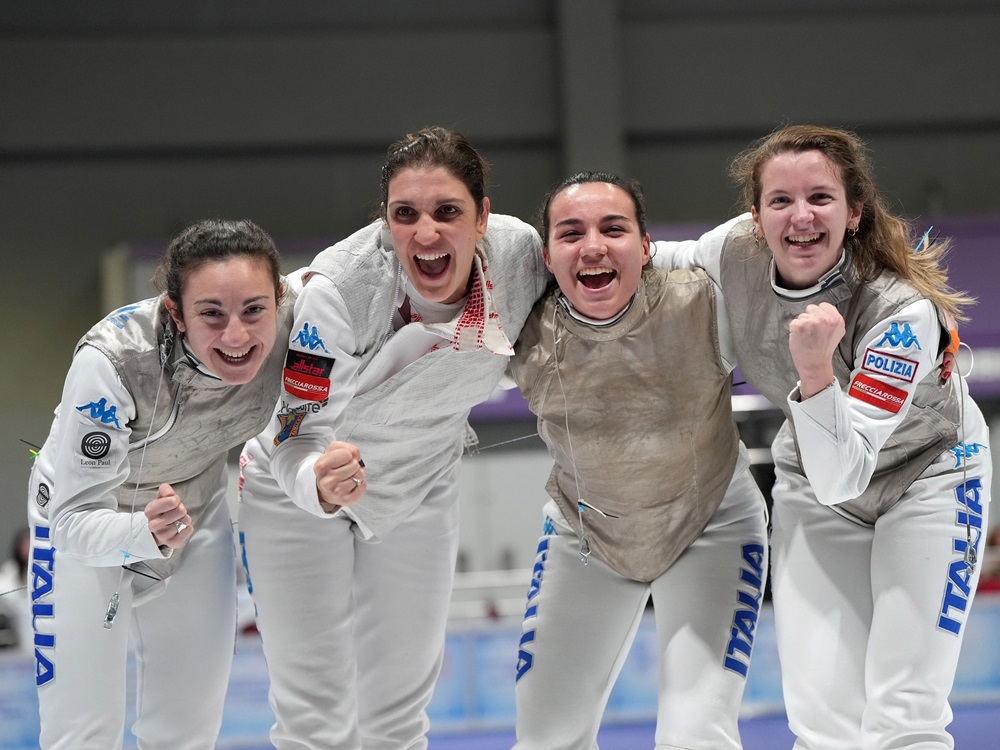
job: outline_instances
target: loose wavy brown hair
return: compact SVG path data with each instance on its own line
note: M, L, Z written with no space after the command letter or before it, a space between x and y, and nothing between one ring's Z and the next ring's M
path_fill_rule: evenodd
M848 239L851 263L862 280L872 280L884 271L889 271L906 280L921 294L958 320L968 320L961 313L962 308L975 302L973 297L953 289L948 284L947 271L940 263L951 246L948 240L930 241L918 252L914 252L916 238L911 224L890 212L875 183L874 172L865 143L854 133L846 130L813 125L790 125L778 129L753 144L734 159L730 166L730 175L742 189L741 210L760 209L762 169L770 160L784 153L821 152L835 166L844 187L849 206L863 206L856 234Z

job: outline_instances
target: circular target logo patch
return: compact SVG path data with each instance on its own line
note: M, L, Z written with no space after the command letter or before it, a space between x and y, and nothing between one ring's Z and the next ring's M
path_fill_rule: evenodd
M48 503L50 499L50 491L48 486L44 483L40 483L38 487L36 498L36 503L41 507L45 507Z
M84 435L81 444L82 453L90 459L100 459L105 457L109 453L111 444L111 438L107 433L101 432L91 432Z

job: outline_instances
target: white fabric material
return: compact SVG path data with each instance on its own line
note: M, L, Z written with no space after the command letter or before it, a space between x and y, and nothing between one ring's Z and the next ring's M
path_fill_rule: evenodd
M657 241L652 243L652 266L669 270L698 267L704 268L717 287L716 302L718 313L718 326L721 354L732 371L737 365L726 303L720 287L721 271L720 264L721 250L729 231L733 226L750 215L746 214L729 221L704 235L698 240L672 241Z
M704 532L663 575L646 585L620 576L594 557L586 566L580 560L577 537L552 500L545 505L545 514L552 522L552 533L542 535L523 627L519 668L523 671L516 684L517 742L513 750L592 750L610 692L630 650L647 603L651 595L657 627L659 675L656 748L712 748L736 750L741 747L737 719L745 683L744 676L726 666L742 594L759 604L763 590L741 576L741 571L754 571L742 555L747 546L760 550L759 569L766 572L767 533L762 498L750 473L745 467L735 475L726 496Z
M53 541L62 556L91 566L118 566L124 562L123 550L128 550L131 562L165 557L169 552L160 550L150 531L142 508L128 513L129 497L119 502L118 489L130 474L132 458L128 451L131 434L129 421L136 416L132 395L123 386L114 367L105 355L93 347L85 346L78 351L71 364L65 380L61 399L46 442L48 449L40 452L33 466L32 489L35 494L29 501L36 501L40 477L58 477L58 485L48 487L52 497L45 507L45 515L52 520ZM84 432L94 430L95 426L88 410L81 411L75 408L98 401L102 397L106 399L106 408L115 407L119 428L111 421L103 433L112 441L107 454L112 464L106 468L96 468L82 464L79 455L78 443ZM161 404L164 411L169 410L170 393L162 393ZM63 434L71 437L58 439Z
M911 396L921 380L916 377L913 382L895 381L892 385L909 395L897 414L848 396L844 389L847 384L837 382L812 398L801 402L798 387L788 396L788 404L798 437L798 448L804 468L819 502L825 505L834 505L858 496L867 486L874 471L879 452L908 413L912 402ZM923 300L907 306L893 316L892 322L910 326L922 348L909 348L903 352L916 363L916 372L933 377L940 330L932 303ZM892 354L893 348L879 343L889 326L889 321L881 321L864 335L865 342L856 353L854 371L860 372L867 349Z
M980 568L970 577L957 549L966 546L965 505L958 501L963 475L954 452L948 451L907 489L903 499L869 527L849 520L819 504L803 476L788 470L787 458L778 461L773 510L772 563L777 638L786 708L798 750L883 750L898 748L938 750L954 747L946 728L953 718L948 699L957 666L966 616L972 605ZM975 509L970 515L974 545L982 553L982 533L988 526L989 491L992 475L991 455L984 450L969 458L966 476L971 485L967 496ZM966 419L966 442L988 445L987 428L975 409Z
M40 648L41 658L52 659L52 679L39 686L40 747L46 750L106 750L122 746L126 704L126 665L130 641L135 650L138 682L137 721L133 728L140 750L212 750L216 746L235 643L236 611L236 579L232 529L225 498L225 486L221 483L214 504L186 547L184 563L159 590L159 595L137 606L135 602L157 584L138 574L116 567L96 567L84 564L56 550L54 564L49 564L51 545L45 520L31 513L33 560L50 575L33 577L35 604L52 608L52 616L35 616L36 644L52 642L55 648ZM116 591L121 595L112 629L103 626L109 600ZM51 577L51 590L44 590Z
M248 581L255 604L270 681L269 700L277 718L269 736L278 750L389 750L426 748L427 717L425 712L440 667L457 550L458 520L458 465L429 488L427 497L409 518L379 545L359 541L345 517L321 523L291 504L263 495L245 495L240 508L240 525L248 567Z

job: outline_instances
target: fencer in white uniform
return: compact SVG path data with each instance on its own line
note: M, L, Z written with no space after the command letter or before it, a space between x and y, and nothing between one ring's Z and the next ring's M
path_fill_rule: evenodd
M938 249L908 242L900 224L883 209L856 136L837 129L791 125L772 134L735 163L734 173L745 181L750 215L738 217L690 243L657 243L656 262L669 267L702 266L721 284L742 372L748 383L782 409L787 419L772 445L777 479L773 492L772 570L776 626L786 708L797 748L815 750L951 749L949 695L953 682L967 616L975 593L992 476L987 427L961 376L942 379L942 359L950 336L941 311L968 301L947 289L934 272ZM900 271L887 271L890 256Z
M283 392L270 427L244 448L239 521L247 568L270 679L269 700L277 719L270 736L276 747L332 750L426 748L426 711L444 652L444 639L457 551L459 463L469 433L466 420L471 407L491 396L513 352L510 344L547 281L536 231L516 218L489 213L482 160L460 133L429 127L391 146L383 176L384 219L375 222L316 256L302 290L287 354Z
M546 260L559 285L534 308L516 345L511 371L538 420L538 430L555 462L546 490L550 495L530 585L518 653L516 681L516 750L594 749L602 715L651 597L657 632L658 702L656 748L741 748L738 718L763 596L767 565L766 507L733 422L731 403L732 348L726 319L716 305L716 287L703 271L642 270L650 255L641 190L636 182L601 173L582 173L566 179L547 196L543 208Z
M81 339L65 381L60 405L31 472L28 511L33 538L29 578L41 727L40 746L46 750L106 750L122 746L126 708L126 666L130 645L134 646L137 670L135 735L142 750L211 750L217 740L234 646L236 602L235 547L226 496L228 451L259 431L269 418L280 386L283 351L272 351L277 337L288 338L294 293L278 276L278 256L272 240L253 223L211 220L190 226L172 242L163 261L166 294L113 311Z

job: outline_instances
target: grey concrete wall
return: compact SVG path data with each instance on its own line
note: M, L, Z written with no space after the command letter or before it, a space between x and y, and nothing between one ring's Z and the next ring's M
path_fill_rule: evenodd
M388 142L428 122L457 127L474 139L494 166L494 210L530 217L543 191L567 171L588 167L618 168L644 181L653 222L721 219L729 214L735 197L723 173L730 156L780 123L809 120L855 128L870 141L885 190L910 214L999 214L1000 92L1000 5L993 0L843 0L833 6L786 0L486 0L333 2L301 0L278 3L179 0L159 7L121 1L60 5L0 1L0 254L5 292L0 298L0 418L5 426L0 437L0 527L9 533L22 519L29 458L19 439L42 442L75 341L101 313L99 263L103 251L120 242L165 242L180 226L208 215L250 216L279 238L340 237L364 221L377 197L378 168Z

